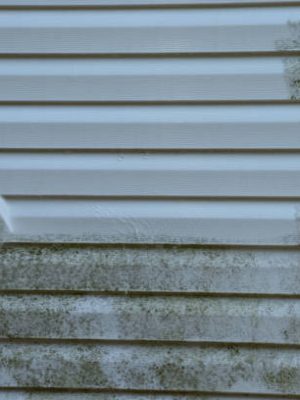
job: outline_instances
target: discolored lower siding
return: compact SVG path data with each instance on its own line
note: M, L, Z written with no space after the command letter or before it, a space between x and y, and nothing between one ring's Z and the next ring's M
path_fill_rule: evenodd
M181 394L162 394L164 393L149 394L125 393L120 391L116 392L100 393L101 392L93 393L85 391L77 392L71 391L50 393L45 391L38 391L34 392L26 391L14 391L16 390L8 391L7 390L0 392L0 400L74 400L118 400L262 400L260 399L269 400L279 399L277 397L244 395L246 396L222 394L215 395L205 394L193 394L189 395ZM280 396L280 399L286 399L291 397Z
M55 295L49 296L20 295L16 296L3 296L0 306L0 338L16 338L98 340L176 341L191 342L219 342L289 344L300 345L300 299L271 299L232 297L225 297L143 296L69 296Z
M300 253L298 248L255 247L234 247L176 246L135 246L113 245L109 246L89 245L45 245L18 244L1 247L0 270L0 291L6 293L23 291L82 293L147 293L170 294L181 293L185 295L192 294L225 294L282 295L289 296L300 295Z
M31 245L2 245L0 261L0 342L0 362L1 400L73 399L176 400L199 400L246 399L245 394L251 394L250 399L275 399L289 397L300 398L300 341L299 254L297 249L254 248L174 247L167 246Z
M194 345L188 346L183 343L175 345L139 344L41 344L3 343L0 351L1 363L0 374L3 387L27 387L87 389L104 389L158 391L186 391L264 394L300 394L300 365L299 352L293 348L273 348L226 345Z

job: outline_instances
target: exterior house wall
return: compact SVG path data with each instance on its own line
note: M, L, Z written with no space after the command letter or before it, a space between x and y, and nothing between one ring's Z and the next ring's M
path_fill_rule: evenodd
M0 0L0 400L107 399L140 400L266 400L300 398L300 224L300 104L300 1L174 0L36 0Z

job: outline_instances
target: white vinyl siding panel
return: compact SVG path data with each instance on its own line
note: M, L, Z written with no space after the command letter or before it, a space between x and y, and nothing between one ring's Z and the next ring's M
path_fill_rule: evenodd
M118 241L205 243L233 244L253 242L253 233L242 234L225 214L230 200L243 211L235 221L241 228L246 220L253 223L253 232L260 223L255 215L261 215L275 203L290 211L282 218L272 214L271 221L253 243L264 245L268 243L293 244L299 241L295 228L298 219L299 175L300 160L297 151L299 147L299 56L293 51L298 49L298 6L241 7L237 4L229 7L146 7L124 8L112 5L109 9L51 8L3 8L0 12L0 29L8 29L8 37L2 36L3 53L0 64L0 177L2 217L13 239L27 233L56 236L75 230L71 219L63 213L76 201L77 215L82 224L83 241L91 240L86 231L90 219L94 219L92 231L101 242ZM93 29L92 35L97 45L102 46L95 33L98 28L111 52L98 48L94 54L88 50L86 54L70 45L68 37L73 37L76 45L89 49L84 43L85 29ZM214 210L221 210L220 219L214 219L212 232L204 234L203 219L211 199ZM42 216L52 201L59 208L57 224L48 224ZM163 29L170 29L187 42L180 44L174 36L172 40L176 56L163 47L168 34ZM117 229L119 211L126 222L137 217L139 228ZM17 204L37 205L29 218L15 214ZM14 36L16 29L23 29L22 40L28 36L30 45L43 44L43 48L31 49ZM240 42L241 49L226 48L225 40L232 44L231 32L241 31L234 35ZM84 211L93 201L105 209L104 214ZM54 49L47 51L49 42L38 30L48 30ZM144 35L135 32L141 29L147 29L147 44L155 48L154 52L143 43ZM193 41L185 39L180 30L191 28ZM191 233L189 221L193 212L199 219ZM14 42L24 49L23 55L14 53ZM123 48L124 55L109 43L109 39ZM134 29L134 40L121 32ZM279 231L268 237L271 228L278 223ZM196 41L200 46L194 55L190 47ZM167 218L159 208L173 210ZM71 241L78 240L81 231L76 228L74 237ZM70 29L77 31L78 37L68 36ZM265 46L264 41L270 40L276 47ZM208 38L216 35L217 46ZM139 216L129 214L137 208ZM239 22L247 16L247 25ZM222 234L214 234L220 225ZM151 34L157 35L158 40L151 39ZM29 226L33 220L40 223ZM263 45L261 49L250 46Z
M292 93L288 80L288 76L293 74L293 66L299 59L293 57L289 58L290 65L285 65L284 59L279 57L237 58L222 58L218 59L197 57L193 58L154 58L128 58L112 59L108 58L30 59L10 59L2 60L0 67L0 101L31 102L140 102L231 101L277 101L290 100Z
M122 150L229 150L271 150L280 149L291 150L300 149L300 108L298 104L276 105L225 105L178 105L174 106L164 105L84 106L13 106L0 106L0 149L33 149Z
M287 50L296 51L300 49L299 44L291 42L293 37L293 23L298 23L299 11L297 7L282 8L222 9L217 10L203 9L195 9L105 10L30 10L26 11L8 10L0 10L0 54L24 54L28 53L37 54L96 54L183 53L272 52L285 49L285 42L290 42L292 47Z
M300 202L270 201L232 201L186 200L182 199L177 201L161 200L131 200L101 199L86 200L80 198L76 200L51 198L20 198L8 198L8 210L6 223L9 231L3 231L3 239L14 242L24 241L59 242L154 243L228 244L257 245L265 244L276 245L298 245L299 228L298 217Z
M120 196L201 197L300 197L300 156L296 154L240 154L220 153L216 154L178 153L157 153L153 154L141 153L96 154L92 153L71 154L55 153L29 153L3 154L0 161L0 184L2 195L45 195L62 196L66 195L81 196Z

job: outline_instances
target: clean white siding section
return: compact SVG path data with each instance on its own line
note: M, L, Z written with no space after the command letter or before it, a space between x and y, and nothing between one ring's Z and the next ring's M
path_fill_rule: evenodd
M300 154L240 154L220 153L216 154L178 153L121 153L116 154L106 153L102 154L86 153L77 154L49 153L29 153L3 154L0 161L0 186L3 195L16 196L45 195L62 196L66 195L81 196L124 196L199 197L300 197Z
M56 53L63 54L88 54L95 53L100 54L117 53L121 54L148 53L182 53L251 52L255 51L270 52L279 50L283 40L292 40L293 29L289 24L299 21L299 10L295 7L288 8L228 9L211 10L207 9L192 9L120 10L67 10L63 11L48 10L20 11L4 10L0 11L0 53L11 54L23 54L27 53L38 54ZM299 45L290 50L299 50Z
M292 95L288 77L297 73L298 58L289 58L290 65L286 66L283 58L276 57L242 58L221 58L217 61L213 58L191 57L183 58L176 57L160 58L148 58L84 58L8 59L2 60L0 67L0 101L31 102L134 102L237 101L277 101L289 100Z
M119 200L114 199L88 200L82 199L62 200L55 198L36 199L26 198L21 199L8 198L8 214L7 221L10 233L3 232L4 240L12 241L93 242L155 243L230 244L245 244L298 245L299 236L299 216L300 202L258 201L226 201L180 200L176 201L160 200Z
M145 7L145 3L132 7L118 7L119 3L92 9L67 6L62 8L18 7L16 3L0 10L1 51L0 74L0 184L2 200L2 217L6 224L5 240L24 240L27 232L44 241L46 233L55 241L63 240L61 234L75 233L68 240L94 241L141 242L247 244L294 244L298 243L299 157L300 98L299 87L299 30L300 8L296 5L274 3L258 7L227 3L214 2L215 8L203 4L198 7L169 6ZM44 217L52 203L57 211L55 224ZM76 227L66 210L72 209L74 200L76 205ZM253 232L266 220L265 230L254 241ZM251 222L246 235L239 233L246 220ZM241 211L236 218L229 209L236 204ZM267 218L264 211L274 208L280 211ZM120 216L126 223L127 229L117 229ZM192 233L189 221L195 212L195 225ZM215 227L207 231L205 219ZM219 218L210 217L211 213L218 212ZM94 237L87 236L88 225ZM274 225L279 228L269 237ZM97 203L96 212L90 207Z
M299 115L300 109L298 104L275 105L209 105L161 106L129 105L117 106L42 106L0 106L0 149L46 149L111 150L231 150L296 150L300 149L300 119Z

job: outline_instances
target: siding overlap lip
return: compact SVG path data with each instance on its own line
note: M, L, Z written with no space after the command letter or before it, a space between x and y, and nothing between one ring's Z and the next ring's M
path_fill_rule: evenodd
M203 9L204 8L227 8L273 7L286 7L300 5L300 0L214 0L131 0L2 0L0 3L0 8L10 10L19 9L17 10L40 9L44 10L47 9L67 9L112 9L119 8L117 9L140 8L144 9L151 8L186 8L190 7Z

